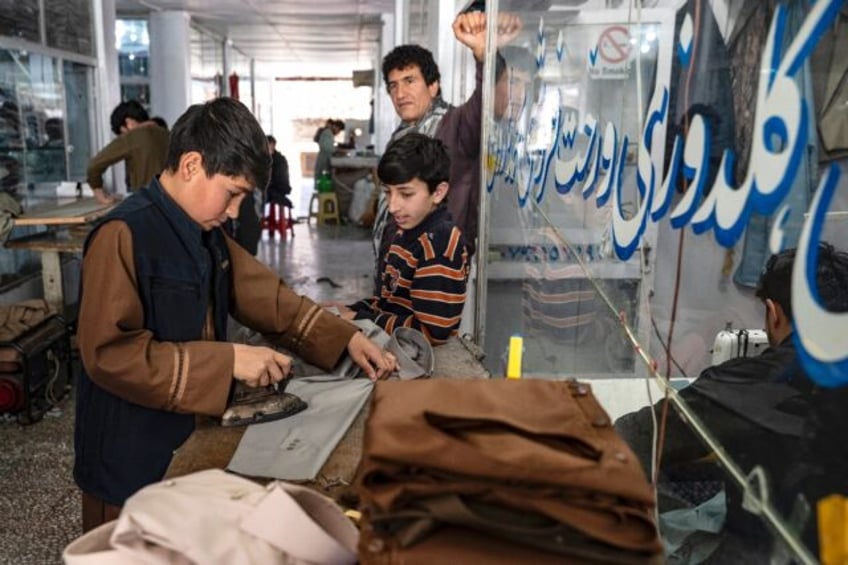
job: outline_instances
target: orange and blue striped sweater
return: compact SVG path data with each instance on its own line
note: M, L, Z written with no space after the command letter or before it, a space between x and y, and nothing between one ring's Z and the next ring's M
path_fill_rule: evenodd
M356 312L355 319L369 318L391 335L395 327L411 327L422 332L434 346L440 344L457 333L465 300L469 268L467 246L461 231L452 220L445 206L439 206L421 224L410 230L398 230L392 239L386 256L378 295L359 301L349 307Z

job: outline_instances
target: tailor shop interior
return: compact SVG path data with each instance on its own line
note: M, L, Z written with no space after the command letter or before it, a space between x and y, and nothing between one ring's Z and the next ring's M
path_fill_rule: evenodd
M848 4L839 0L513 0L237 2L30 0L5 4L0 24L0 303L0 453L12 439L62 419L75 455L67 480L79 494L78 528L54 550L56 561L87 562L310 563L844 563L848 561L848 133ZM321 274L331 248L357 260L334 266L329 284L301 284ZM26 563L24 549L5 545L0 561ZM275 139L266 168L264 134Z

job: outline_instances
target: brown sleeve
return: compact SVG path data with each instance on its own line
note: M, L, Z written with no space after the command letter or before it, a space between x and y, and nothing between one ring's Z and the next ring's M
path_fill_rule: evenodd
M244 325L262 333L313 364L326 370L332 369L345 351L350 339L358 330L355 325L327 311L309 299L298 295L285 285L281 278L228 237L227 242L233 268L233 317Z
M212 341L170 342L155 341L152 332L143 328L143 312L135 275L131 232L125 223L117 220L103 225L94 236L84 257L82 271L82 287L78 328L78 343L82 362L91 380L106 390L126 400L147 407L181 412L220 415L225 409L232 378L234 354L232 344Z
M89 160L87 168L87 183L93 188L103 188L103 175L107 168L113 164L126 159L129 154L131 149L124 134L119 136L113 140L94 156Z

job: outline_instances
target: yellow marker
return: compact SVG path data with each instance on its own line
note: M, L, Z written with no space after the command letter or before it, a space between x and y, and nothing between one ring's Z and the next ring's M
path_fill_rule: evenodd
M522 370L523 338L520 336L512 336L510 339L509 344L507 368L506 377L510 379L517 379L521 378Z
M833 494L818 501L817 505L819 532L820 557L823 565L840 565L848 562L848 499L838 494Z

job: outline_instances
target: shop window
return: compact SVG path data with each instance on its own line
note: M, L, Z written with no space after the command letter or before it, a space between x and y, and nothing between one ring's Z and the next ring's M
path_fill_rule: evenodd
M14 0L0 0L0 36L12 37L37 43L41 41L39 29L39 2L22 2Z
M92 2L88 0L44 0L46 24L46 32L47 46L84 55L91 56L95 55L92 14Z
M118 19L116 23L116 48L118 52L119 64L119 73L121 85L121 97L122 101L131 100L137 100L148 110L150 110L149 59L149 40L148 25L146 20L130 19Z

